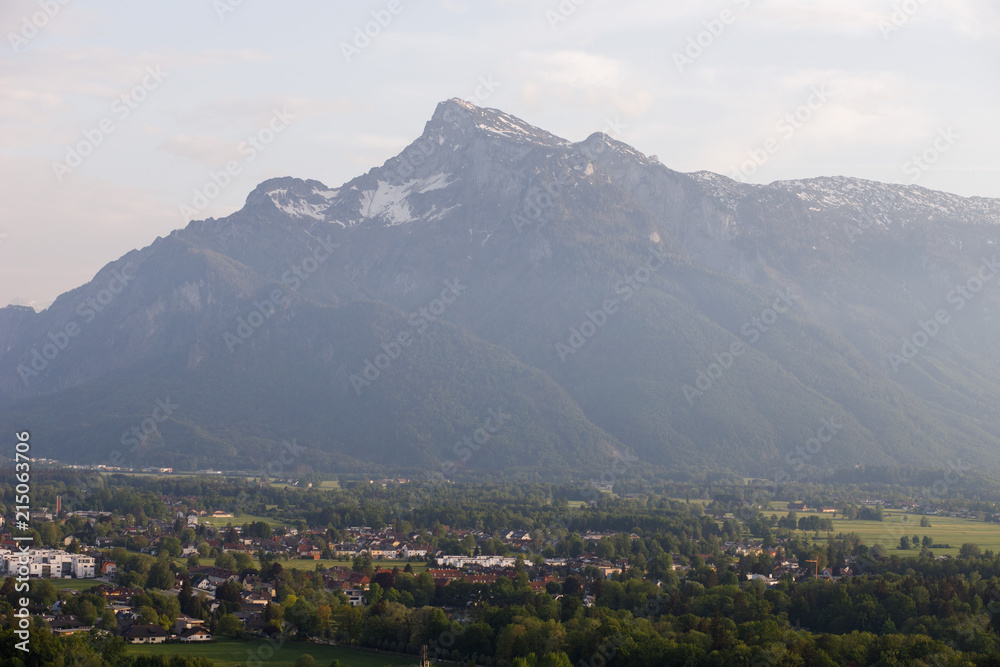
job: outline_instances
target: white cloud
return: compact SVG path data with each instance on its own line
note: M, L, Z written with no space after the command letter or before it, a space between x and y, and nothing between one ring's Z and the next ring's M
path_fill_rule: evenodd
M216 136L209 136L201 135L194 137L182 134L173 136L160 144L160 148L168 153L193 160L211 167L217 167L234 158L235 148L232 142L228 142Z
M514 78L522 80L519 97L522 104L530 109L558 106L567 109L599 109L630 116L644 115L650 108L653 100L652 95L641 87L636 79L625 74L625 69L619 61L608 57L577 51L558 51L553 53L526 52L519 55Z

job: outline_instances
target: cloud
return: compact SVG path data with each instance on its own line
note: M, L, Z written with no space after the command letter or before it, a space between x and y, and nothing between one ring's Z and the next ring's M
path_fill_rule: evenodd
M772 27L795 31L810 30L825 32L877 33L877 24L884 14L872 10L872 3L866 0L847 0L833 4L825 0L788 2L784 0L779 0L756 7L752 10L751 17Z
M232 142L228 142L216 136L208 136L202 135L195 137L189 135L182 134L172 136L158 146L168 153L193 160L212 167L217 167L234 158L235 148Z
M265 125L273 114L274 110L286 108L300 120L310 117L328 116L345 113L355 110L356 106L351 100L340 98L320 99L308 97L283 96L260 96L258 97L225 97L200 101L182 110L173 111L172 115L177 124L188 132L219 131L235 129L240 132L252 131Z
M513 77L523 81L519 95L521 103L531 110L544 106L557 106L574 109L599 109L629 116L643 115L651 108L653 96L632 77L625 74L625 69L619 61L609 57L578 51L557 51L552 53L536 52L526 52L519 54Z
M468 10L468 3L461 0L440 0L439 4L442 9L460 15L465 14Z

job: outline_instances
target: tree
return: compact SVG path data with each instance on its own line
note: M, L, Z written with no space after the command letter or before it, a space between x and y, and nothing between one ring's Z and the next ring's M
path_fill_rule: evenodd
M317 614L321 627L325 629L329 627L332 613L332 607L329 605L322 604L317 606Z
M563 652L558 653L550 653L544 656L538 663L538 667L574 667L567 654Z
M348 635L348 645L351 645L357 637L362 627L363 617L362 611L357 607L344 604L337 608L334 613L334 619L339 629Z
M280 626L280 624L283 619L284 611L283 607L279 604L269 602L264 610L263 616L263 620L268 623L274 623Z
M372 579L372 584L378 584L382 589L387 590L395 586L395 574L391 571L383 571L376 573Z
M911 547L910 542L910 538L907 536L902 536L900 539L899 550L909 550Z
M63 538L62 532L56 524L52 522L47 522L41 525L40 533L42 542L45 546L54 547L62 547L61 543Z
M159 552L164 553L173 558L180 557L182 550L182 546L180 540L173 536L169 536L162 538Z
M563 594L567 596L579 595L583 589L581 582L576 576L570 576L565 579L562 590Z
M241 637L244 628L237 617L231 614L225 614L219 618L216 627L216 633L220 635L235 638Z
M150 569L146 582L147 588L168 589L174 588L174 575L167 561L162 560L158 560Z
M234 553L234 559L236 563L236 570L242 573L248 570L252 570L256 571L255 563L253 557L249 554L241 552Z
M100 627L113 633L116 633L118 628L117 618L115 614L112 610L109 609L104 611L102 618L100 622Z
M295 663L295 667L314 667L316 664L316 660L309 654L305 654L296 659Z
M55 603L58 598L58 593L52 582L48 579L39 579L31 582L29 597L39 604L48 607Z
M222 601L238 603L241 601L240 588L234 583L230 581L225 581L216 588L216 599Z
M357 555L352 560L352 569L354 572L363 573L370 577L373 575L373 568L371 558L366 555Z
M151 606L141 606L138 611L141 623L146 625L157 624L159 620L159 616L155 609Z
M277 579L278 580L283 571L283 568L281 564L277 562L272 562L261 569L261 578L265 581L274 583Z
M929 518L925 516L921 518L920 523L920 527L931 527L931 523Z
M305 638L316 634L321 628L321 623L318 614L317 608L311 603L304 599L298 599L285 614L285 620L295 627L300 638Z
M978 544L974 543L963 543L960 548L959 558L968 558L979 557L981 554L981 550Z
M98 619L98 615L96 607L88 600L83 600L79 605L77 609L77 616L81 623L86 626L91 626L95 625Z
M231 554L227 552L224 552L217 557L214 562L216 567L232 571L237 571L238 567L235 557Z

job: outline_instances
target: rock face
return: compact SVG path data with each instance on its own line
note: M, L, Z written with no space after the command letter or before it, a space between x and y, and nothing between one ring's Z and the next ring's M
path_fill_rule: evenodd
M296 466L344 470L429 468L529 471L543 475L606 468L628 456L649 465L725 467L741 473L798 475L866 463L942 469L958 461L995 470L1000 464L998 354L1000 200L968 198L918 188L837 177L748 186L709 172L681 174L602 134L571 143L504 113L452 99L439 105L420 138L385 164L337 188L294 178L269 179L251 192L243 209L227 218L198 221L116 261L41 313L13 305L0 310L0 428L33 428L61 460L235 467L267 466L295 438ZM484 431L490 409L511 416L492 432ZM168 398L177 409L153 411Z

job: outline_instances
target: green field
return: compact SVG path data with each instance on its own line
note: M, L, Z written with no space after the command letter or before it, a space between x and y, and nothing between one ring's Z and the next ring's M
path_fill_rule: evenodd
M330 646L293 642L274 648L265 640L245 642L230 639L204 644L169 644L146 646L128 646L128 654L167 655L179 655L208 658L221 667L234 667L248 664L253 658L253 664L263 664L278 667L293 667L296 659L305 654L310 654L316 661L316 665L324 667L337 658L344 667L408 667L417 664L417 657L407 658L376 654Z
M857 533L866 545L883 544L889 555L914 556L919 554L920 548L904 551L898 549L900 536L930 536L936 544L948 544L951 548L931 548L935 556L957 556L961 545L968 542L975 543L985 550L1000 551L1000 524L975 521L967 519L938 516L929 516L930 527L920 527L921 515L904 513L898 510L884 510L884 521L853 521L834 519L834 535L841 533ZM809 516L809 512L800 513L798 517ZM909 520L903 521L904 515Z
M49 579L56 589L60 591L70 589L76 590L82 593L102 584L103 583L94 579Z
M247 514L243 514L233 517L199 517L199 523L207 523L217 528L227 526L229 523L235 526L253 522L263 522L268 524L273 527L285 526L286 524L271 517Z
M711 504L712 500L710 499L692 498L688 499L684 498L677 498L673 497L668 499L672 502L675 502L696 504L700 504L704 506Z

